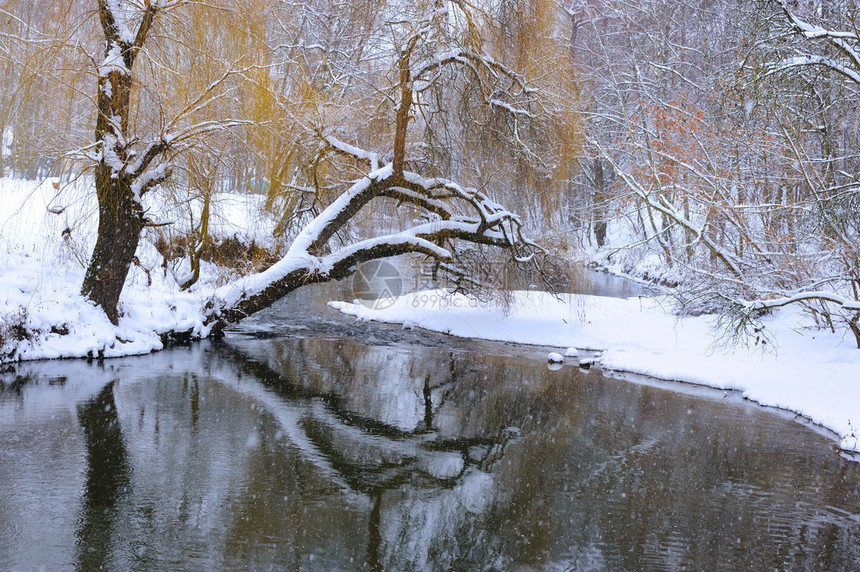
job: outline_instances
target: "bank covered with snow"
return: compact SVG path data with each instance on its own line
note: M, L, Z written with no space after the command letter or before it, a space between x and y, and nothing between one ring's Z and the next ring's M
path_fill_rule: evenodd
M463 337L602 351L599 363L606 369L642 374L662 379L696 383L717 388L742 391L744 396L761 404L794 411L839 434L842 450L860 452L860 353L852 341L825 331L804 329L803 317L792 310L784 310L766 320L764 336L750 347L720 345L712 316L679 319L666 311L657 298L618 298L570 295L559 298L540 292L515 292L513 303L487 303L442 291L427 291L404 295L391 304L331 303L339 310L362 319L405 324Z
M137 250L137 263L132 267L120 300L121 316L117 327L110 323L104 313L80 294L84 273L95 239L97 204L89 183L82 178L78 184L58 189L58 180L28 181L0 178L0 362L51 358L112 357L145 354L163 348L162 334L173 331L186 331L199 336L207 334L201 307L212 293L212 284L201 280L201 286L186 292L180 290L173 270L164 265L164 259L146 236ZM219 199L210 232L246 240L258 240L271 232L271 225L262 224L255 216L261 197L233 195ZM184 224L189 215L164 206L152 204L149 211L153 217Z
M792 410L838 433L842 449L860 452L860 353L851 340L820 330L809 330L794 309L783 309L766 321L767 346L723 348L716 343L712 317L677 319L652 298L621 299L590 296L571 296L561 299L539 292L517 292L507 304L481 302L462 296L433 290L400 297L391 305L334 303L341 311L365 319L405 324L461 336L548 346L599 350L601 367L740 391L760 404ZM150 241L143 240L120 301L122 314L118 326L113 326L101 311L80 295L80 287L94 236L95 205L91 193L59 194L50 181L35 183L0 178L0 362L48 358L135 355L161 349L163 332L184 331L206 336L202 308L218 284L210 278L184 293ZM226 234L261 239L271 231L248 214L252 196L219 202L223 224L245 223L222 231Z

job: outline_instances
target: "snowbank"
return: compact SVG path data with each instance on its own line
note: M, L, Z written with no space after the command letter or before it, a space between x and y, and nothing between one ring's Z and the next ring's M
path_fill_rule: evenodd
M794 411L837 433L843 450L860 452L860 351L854 347L853 341L821 330L803 330L800 314L787 309L769 318L765 325L770 338L779 342L777 347L764 346L727 348L717 345L712 316L680 319L665 312L656 298L619 299L593 296L566 296L561 299L539 292L515 292L514 303L503 307L440 291L423 291L400 297L392 306L381 309L343 302L331 302L335 308L362 319L408 324L458 336L565 348L570 347L602 351L600 362L603 368L647 375L661 379L697 383L717 388L743 391L743 396L764 405Z
M94 356L113 357L144 354L164 347L160 334L169 331L187 331L204 335L201 295L180 292L174 279L161 268L162 259L151 244L142 241L137 253L142 267L133 266L120 302L123 313L118 326L113 326L101 311L79 294L86 263L94 243L97 208L94 195L85 188L69 189L60 194L52 181L35 182L0 179L0 330L0 361Z

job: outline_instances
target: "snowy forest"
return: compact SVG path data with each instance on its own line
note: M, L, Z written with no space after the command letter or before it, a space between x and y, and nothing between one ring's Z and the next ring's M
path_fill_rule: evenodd
M123 210L127 220L114 228L101 227L97 246L77 244L76 256L89 264L82 290L115 321L124 273L112 281L99 279L95 268L128 268L141 238L158 246L165 260L187 264L176 276L186 289L199 277L200 258L214 259L209 221L224 194L258 195L274 226L272 239L259 247L241 272L259 272L283 255L308 223L350 189L355 179L391 163L392 179L372 192L388 201L361 200L349 206L349 218L325 230L309 248L333 251L326 241L333 235L343 248L334 275L346 275L356 261L417 250L463 272L473 248L444 248L456 240L501 246L523 261L539 250L575 263L585 261L672 287L682 313L722 312L730 332L743 333L770 309L797 302L823 327L852 332L860 346L856 90L860 81L860 47L852 2L707 1L697 2L531 1L469 2L270 2L117 1L8 2L2 4L0 121L3 131L2 166L7 177L35 180L55 178L59 200L95 180L103 222ZM184 225L148 216L148 194L183 218ZM423 236L420 221L449 221ZM78 237L72 220L63 236L72 249ZM477 228L459 223L481 219Z

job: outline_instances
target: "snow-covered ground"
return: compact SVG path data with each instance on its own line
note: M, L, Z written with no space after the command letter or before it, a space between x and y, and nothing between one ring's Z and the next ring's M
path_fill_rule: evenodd
M137 255L141 266L132 266L120 302L121 320L115 328L102 312L79 294L85 269L95 238L97 208L94 193L86 180L56 189L54 179L40 182L0 179L0 361L96 356L113 357L150 353L163 347L160 334L169 331L187 331L205 336L201 307L215 286L202 278L200 285L189 292L181 292L172 273L162 266L163 259L148 239L141 240ZM267 225L256 216L261 196L218 197L210 228L213 235L232 236L260 241L271 234L272 223ZM151 218L184 222L182 212L159 205L149 205Z
M860 353L852 341L824 331L804 329L803 316L789 309L768 318L765 325L770 343L748 347L726 347L717 340L712 316L680 319L666 312L656 298L623 299L572 295L559 299L543 292L516 292L513 305L481 303L460 294L452 295L442 291L423 291L400 297L390 307L376 309L369 305L333 301L332 306L359 318L419 327L463 337L602 351L599 361L603 368L739 391L755 402L796 412L839 434L841 449L860 452ZM567 358L571 364L579 364L575 358Z
M717 345L711 317L678 319L662 308L657 298L619 299L580 295L560 300L540 292L516 292L513 305L497 306L439 292L419 292L399 298L394 305L383 310L342 302L334 303L341 311L367 319L407 324L461 336L559 347L600 350L602 367L739 391L761 404L795 411L839 434L841 449L860 452L860 352L851 341L821 330L806 329L802 317L790 308L773 315L766 323L769 342L763 353L761 346L726 348ZM189 292L180 292L172 275L161 266L162 258L148 241L142 241L138 253L142 267L133 267L121 301L122 316L117 327L78 293L94 238L95 204L91 191L65 192L59 196L50 181L38 183L0 179L0 361L103 355L107 357L142 354L162 348L160 332L189 330L205 336L201 307L218 285L204 280ZM252 216L255 197L238 197L220 202L216 220L224 226L221 233L263 240L272 233L266 222Z

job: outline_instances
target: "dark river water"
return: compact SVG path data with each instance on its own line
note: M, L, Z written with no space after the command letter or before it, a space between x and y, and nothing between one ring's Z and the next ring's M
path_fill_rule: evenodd
M615 378L571 366L549 371L543 349L475 342L346 320L298 296L218 343L200 343L143 357L90 362L73 360L9 365L0 376L0 570L217 570L609 570L860 569L860 465L834 454L832 439L786 415L745 402L735 395L683 385Z

